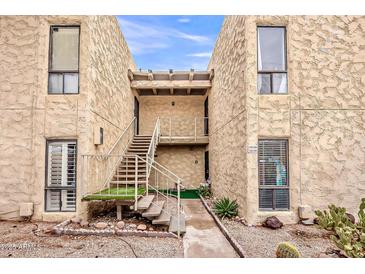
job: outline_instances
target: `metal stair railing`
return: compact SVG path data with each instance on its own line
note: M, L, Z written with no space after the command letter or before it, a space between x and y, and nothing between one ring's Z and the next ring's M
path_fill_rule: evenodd
M163 197L165 201L166 210L162 209L163 213L164 212L172 218L174 214L170 213L176 211L178 226L177 234L179 238L181 234L181 215L183 212L183 208L181 202L180 194L182 183L182 179L172 172L165 167L158 163L154 160L148 157L147 156L146 160L141 157L137 155L138 161L146 163L146 168L155 173L155 179L152 184L149 185L149 187L156 195L156 199L159 200L159 197ZM169 187L171 184L176 186L176 202L170 197L175 196L169 193ZM160 191L161 187L166 190L166 193ZM154 202L151 203L155 204Z
M136 117L133 117L131 121L117 139L107 154L85 154L81 155L81 196L84 197L91 194L95 194L99 191L101 195L103 189L109 188L110 192L110 184L113 177L116 172L116 170L122 161L124 156L136 133ZM103 195L110 195L112 194L103 192Z
M149 164L152 163L153 165L155 153L159 141L160 133L160 120L158 117L157 119L151 139L151 141L146 156L147 163L146 164L146 190L148 194L149 183L148 185L148 182L149 178L151 169Z

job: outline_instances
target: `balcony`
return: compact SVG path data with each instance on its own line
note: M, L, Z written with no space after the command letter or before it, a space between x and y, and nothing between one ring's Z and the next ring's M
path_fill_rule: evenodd
M188 144L205 145L209 143L208 130L208 118L206 117L168 117L161 117L160 120L160 138L159 145L184 145Z

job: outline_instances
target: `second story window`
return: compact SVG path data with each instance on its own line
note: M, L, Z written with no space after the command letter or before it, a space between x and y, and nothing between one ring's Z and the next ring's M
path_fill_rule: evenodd
M286 48L286 31L285 27L258 27L257 32L257 58L258 66L257 85L258 93L262 94L281 93L287 93L287 71Z
M49 68L48 91L49 94L75 94L79 93L79 38L80 26L52 26L50 32Z

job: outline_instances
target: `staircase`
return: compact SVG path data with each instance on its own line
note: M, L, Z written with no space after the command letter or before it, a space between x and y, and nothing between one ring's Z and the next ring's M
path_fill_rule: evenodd
M152 221L152 224L169 226L169 232L178 233L185 233L185 217L183 213L180 214L180 224L178 219L177 209L172 208L171 205L176 204L177 199L162 193L156 187L147 184L149 175L148 168L148 164L154 169L161 172L161 167L158 169L147 159L151 145L152 136L135 135L127 150L110 183L111 187L126 185L134 186L136 183L140 187L146 186L146 193L137 201L136 208L133 206L130 207L141 213L142 216ZM180 230L177 228L180 226ZM136 162L138 166L136 167Z
M134 185L136 180L136 155L137 155L146 161L146 156L149 149L150 144L152 136L146 136L136 135L131 143L128 148L126 153L123 157L123 159L111 181L111 186L121 185ZM147 162L143 161L137 160L138 164L137 171L137 181L139 186L145 185L147 182Z
M90 155L86 154L82 155L81 168L81 191L83 199L87 201L94 200L122 200L129 205L133 204L132 209L141 213L143 217L151 220L152 224L169 226L169 231L175 233L179 236L185 232L185 218L179 195L176 197L160 190L163 189L168 191L173 188L177 189L178 194L182 186L180 178L169 170L154 160L155 151L159 141L160 135L160 120L157 119L152 136L140 135L136 135L136 118L134 117L106 155ZM117 212L121 212L121 205L117 205Z

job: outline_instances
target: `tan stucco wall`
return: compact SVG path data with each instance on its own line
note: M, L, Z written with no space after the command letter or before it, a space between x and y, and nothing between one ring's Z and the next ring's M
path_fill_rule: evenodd
M76 213L44 213L45 160L46 139L78 139L78 163L82 154L108 150L118 135L132 117L133 97L129 88L129 82L126 75L128 68L134 68L131 56L121 35L117 21L114 17L60 16L1 16L0 21L0 59L5 60L1 62L0 95L0 149L4 152L0 164L0 173L2 177L0 188L2 195L0 203L0 218L13 218L18 216L19 202L34 202L34 219L52 220L65 218ZM47 95L48 71L49 27L58 24L80 24L80 95ZM105 144L94 150L92 131L96 122L104 127ZM80 201L80 165L78 165L77 206L77 214L85 210ZM124 99L107 99L109 95L118 94ZM95 104L96 99L99 103Z
M241 54L246 56L242 72L232 66L232 74L243 75L244 80L232 76L232 81L244 81L243 92L246 96L247 126L241 126L247 136L247 146L256 145L259 138L278 137L289 139L289 163L291 206L290 212L274 213L287 222L295 222L297 218L297 209L300 204L310 204L314 209L326 207L330 202L347 207L350 212L356 213L360 198L365 196L365 123L365 57L365 17L337 16L282 16L278 17L262 16L247 16L244 22L242 17L227 17L219 39L212 60L219 58L229 60L233 54L239 54L241 50L239 41L243 39L241 35L237 35L237 30L244 29L243 35L247 45ZM287 26L288 95L258 95L256 89L257 65L256 25L274 25ZM247 153L243 158L247 158L247 177L245 210L241 213L252 223L260 221L264 217L273 213L258 212L258 186L257 153ZM242 179L229 169L226 177L232 177L230 187ZM214 176L214 168L223 159L212 156L211 161L211 172ZM211 151L221 150L211 134L209 147ZM220 195L227 194L225 186L222 190L216 186L212 188ZM229 98L234 97L222 86L220 92ZM243 137L236 128L235 137L228 137L238 140ZM216 181L220 177L215 176L212 183L220 184L222 180ZM214 124L214 109L210 114L210 119ZM228 24L234 26L238 23L235 28L224 28ZM227 143L228 136L220 142ZM236 153L233 148L226 153ZM219 41L224 38L225 42L220 45ZM229 195L236 196L232 191ZM239 116L233 121L239 121ZM245 191L243 186L241 192Z
M183 185L187 188L197 188L200 184L204 182L204 158L205 146L191 146L180 145L176 146L159 146L156 151L156 156L155 160L160 164L167 168L183 180ZM174 188L175 186L173 180L168 180L161 175L160 182L167 182L170 184L167 186ZM156 185L156 178L154 172L151 173L150 182L152 185ZM163 188L167 187L161 183L158 185Z
M246 79L244 72L246 61L245 50L246 46L244 17L227 17L224 22L220 33L208 67L210 69L214 69L214 77L212 83L212 87L208 95L209 111L209 170L214 194L219 197L226 196L232 199L236 199L240 206L240 214L245 215L246 207L246 177L247 173L246 168L246 97L244 86Z
M203 135L204 124L203 120L204 114L204 102L205 98L202 96L140 96L139 100L140 104L140 134L151 135L155 126L157 118L160 117L161 121L161 135L169 135L169 118L172 118L172 135L181 136L191 136L194 134L195 126L195 118L197 118L197 134ZM172 102L176 102L173 107Z

